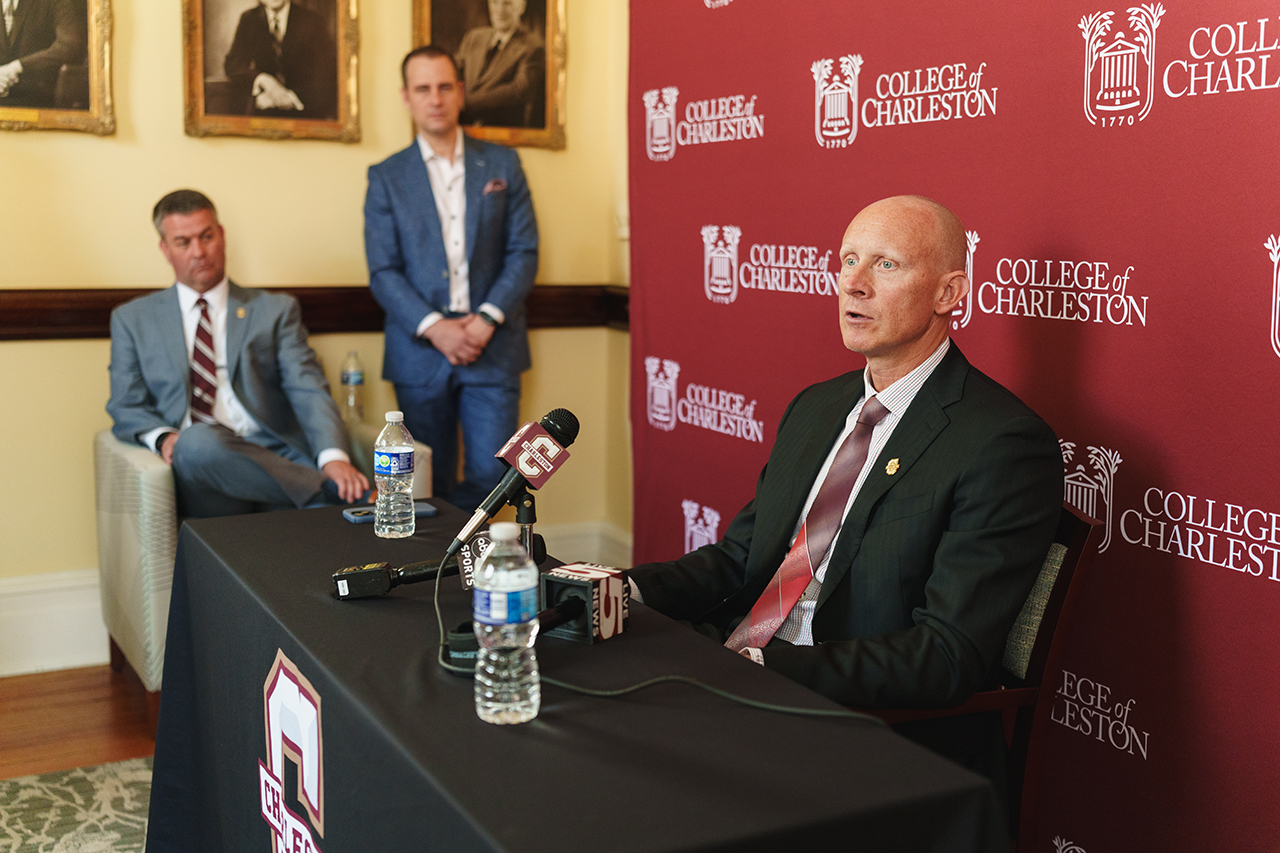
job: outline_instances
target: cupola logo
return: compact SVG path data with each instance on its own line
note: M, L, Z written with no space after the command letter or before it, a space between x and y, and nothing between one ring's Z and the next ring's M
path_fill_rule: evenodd
M647 388L647 415L650 426L669 432L675 428L677 421L676 405L677 401L677 380L680 370L680 364L672 360L649 356L644 361L646 370Z
M858 78L863 62L861 55L850 54L838 58L840 73L833 74L834 61L830 59L816 60L811 67L815 88L815 137L818 144L828 149L848 147L856 139L859 123Z
M676 130L676 107L679 91L677 87L669 86L661 89L654 89L644 92L642 97L646 112L646 151L649 158L656 162L666 162L674 156L677 147Z
M1070 465L1075 453L1076 443L1059 439L1064 466L1064 500L1088 516L1105 521L1104 537L1099 546L1099 553L1105 552L1111 543L1114 500L1114 483L1117 470L1123 460L1118 452L1102 447L1088 446L1088 459L1092 472L1087 471L1084 465L1077 464L1074 471L1070 471Z
M977 231L966 231L967 252L966 257L966 276L970 283L970 292L966 295L952 312L952 316L960 318L952 321L952 329L960 329L966 327L972 318L972 304L976 287L974 281L973 262L976 245L981 241Z
M1280 358L1280 235L1271 235L1264 245L1268 250L1270 259L1273 263L1273 288L1271 300L1271 328L1270 337L1273 350Z
M718 528L721 518L720 513L709 506L700 506L697 502L690 500L683 500L682 507L685 519L685 554L707 545L714 544L718 539Z
M701 229L704 246L704 287L707 298L714 303L728 304L733 302L738 294L738 246L743 230L731 225L720 227L708 225Z
M1131 36L1120 30L1112 34L1114 10L1082 16L1078 24L1085 42L1084 61L1084 91L1083 106L1086 117L1092 125L1105 127L1131 125L1146 118L1152 108L1155 79L1155 35L1165 11L1161 3L1131 7L1127 10Z

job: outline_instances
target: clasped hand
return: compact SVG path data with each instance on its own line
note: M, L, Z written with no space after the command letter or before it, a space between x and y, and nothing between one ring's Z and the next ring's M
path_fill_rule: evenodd
M428 328L424 335L447 359L454 366L471 364L479 358L493 335L495 329L475 314L469 314L462 317L441 319Z

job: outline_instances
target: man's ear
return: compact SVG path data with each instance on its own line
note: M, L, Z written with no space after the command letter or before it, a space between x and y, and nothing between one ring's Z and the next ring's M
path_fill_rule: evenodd
M970 291L970 283L966 272L961 269L947 273L942 279L938 302L935 307L935 313L941 315L950 314Z

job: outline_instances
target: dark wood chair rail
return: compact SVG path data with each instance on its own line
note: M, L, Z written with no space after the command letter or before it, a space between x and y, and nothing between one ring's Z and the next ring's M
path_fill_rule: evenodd
M119 304L155 289L82 289L0 290L0 340L33 340L109 338L109 314ZM582 327L605 326L622 330L629 330L629 289L619 285L536 285L528 301L530 328ZM312 334L382 331L384 314L365 285L350 286L283 286L264 289L288 292L299 299L305 325Z

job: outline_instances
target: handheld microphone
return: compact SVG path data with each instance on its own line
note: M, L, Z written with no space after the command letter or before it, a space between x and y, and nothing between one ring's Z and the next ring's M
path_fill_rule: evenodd
M548 413L538 424L527 422L514 434L496 455L510 466L497 486L479 506L472 517L446 550L445 559L455 556L466 542L505 504L526 488L539 489L570 455L565 449L576 439L580 426L577 418L568 409L558 408Z
M435 578L440 561L433 560L408 564L397 568L391 566L385 561L346 567L332 574L336 597L341 600L347 600L371 597L382 595L399 585L417 583ZM449 576L460 572L459 562L454 558L445 563L442 576Z
M544 614L554 610L565 617L554 622L547 620L541 626L539 633L587 644L603 641L624 632L628 623L630 591L626 570L589 563L574 563L553 568L540 576L543 605L549 609ZM575 600L583 602L580 610L575 606L571 611L565 607Z

